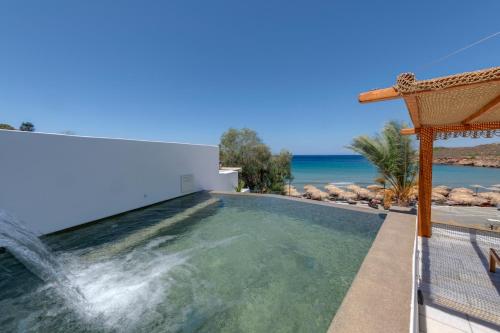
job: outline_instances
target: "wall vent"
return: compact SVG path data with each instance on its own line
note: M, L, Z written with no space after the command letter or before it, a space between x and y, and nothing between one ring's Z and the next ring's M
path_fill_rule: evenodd
M189 193L194 192L194 175L192 174L188 174L186 175L181 175L181 193Z

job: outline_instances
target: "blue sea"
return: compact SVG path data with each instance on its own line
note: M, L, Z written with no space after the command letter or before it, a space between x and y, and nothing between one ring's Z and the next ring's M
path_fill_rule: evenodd
M374 184L374 179L378 177L376 169L363 157L358 155L294 155L292 163L292 170L294 178L293 183L300 191L304 185L310 184L321 187L329 183L333 183L341 185L348 183L354 183L363 186ZM500 184L500 169L463 166L433 165L433 183L435 186L440 185L446 185L452 187L469 187L476 184L486 187L496 184Z

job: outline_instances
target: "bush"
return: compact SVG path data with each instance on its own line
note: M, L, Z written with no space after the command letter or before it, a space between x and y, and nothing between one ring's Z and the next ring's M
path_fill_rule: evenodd
M19 128L20 131L26 131L31 132L35 131L35 126L30 122L23 122Z
M240 130L231 128L221 136L220 147L220 161L222 166L233 167L241 167L242 169L240 176L246 185L253 191L264 193L281 193L286 180L291 178L291 166L292 154L286 150L282 150L279 154L273 156L269 147L265 145L255 131L245 128Z
M15 130L15 128L8 124L0 123L0 129L5 130Z

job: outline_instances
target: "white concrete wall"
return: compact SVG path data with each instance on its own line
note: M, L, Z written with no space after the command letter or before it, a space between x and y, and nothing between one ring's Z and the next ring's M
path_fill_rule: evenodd
M200 190L228 190L219 187L221 183L228 183L227 179L220 179L218 170L219 160L217 146L183 144L72 136L0 130L0 208L11 212L25 222L30 229L41 234L45 234L155 203ZM193 175L191 187L189 183L190 177L185 178L185 194L181 190L181 175Z
M219 173L218 182L216 186L213 187L217 189L217 191L223 191L228 192L235 191L235 190L238 185L238 173L237 171L229 170L220 170Z

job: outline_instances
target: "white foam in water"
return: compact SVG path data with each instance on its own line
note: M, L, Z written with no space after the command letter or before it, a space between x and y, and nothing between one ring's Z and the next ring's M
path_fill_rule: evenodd
M70 268L72 281L81 291L89 302L91 310L88 314L90 317L101 318L106 326L115 328L132 326L151 311L168 296L169 288L174 281L170 278L168 273L176 267L185 264L189 257L188 252L181 252L167 255L151 253L150 249L165 241L165 239L155 239L141 249L135 250L125 256L85 266L75 262Z
M64 297L68 297L71 302L84 303L83 295L76 287L72 285L65 271L51 252L40 240L36 235L25 227L17 218L0 209L0 246L5 248L30 271L44 281L50 283L54 283L57 287L57 291Z
M168 272L177 266L184 264L189 257L187 252L158 255L152 249L176 237L172 236L159 237L149 242L141 249L135 250L123 257L94 264L88 264L76 256L69 254L63 255L62 261L58 260L44 244L17 219L4 211L0 211L0 246L5 248L29 270L49 285L53 284L56 291L82 318L97 319L109 327L122 327L126 321L128 326L133 325L148 311L152 310L166 296L168 287L172 281L168 277Z

